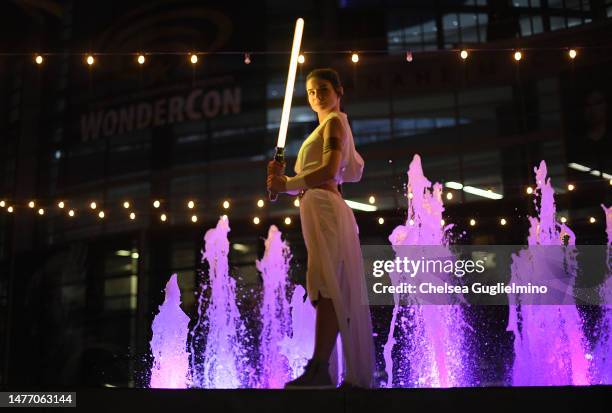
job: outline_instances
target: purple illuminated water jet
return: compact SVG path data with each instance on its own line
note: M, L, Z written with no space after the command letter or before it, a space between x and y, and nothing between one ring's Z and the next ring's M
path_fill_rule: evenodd
M528 238L528 246L568 246L556 249L532 248L525 249L512 256L511 283L526 284L522 277L528 277L531 282L535 276L545 277L549 280L554 277L548 284L554 283L554 293L564 300L562 305L522 304L527 298L518 294L510 298L511 303L508 330L514 333L514 345L515 355L512 376L512 384L516 386L586 385L590 384L589 371L589 360L592 356L586 352L587 343L583 333L583 326L573 298L573 291L577 268L575 247L575 234L565 225L557 222L553 188L547 175L546 163L542 161L539 167L534 168L537 186L536 191L540 198L540 205L536 205L537 217L529 217L530 226Z
M262 321L262 327L260 343L260 371L257 387L266 388L280 388L291 378L288 358L280 352L279 343L289 334L291 326L289 312L289 304L287 298L287 289L289 265L291 257L290 249L286 242L281 239L281 233L276 226L272 225L269 229L267 238L265 242L265 251L262 259L256 261L256 267L261 273L263 281L263 299L260 312Z
M154 359L151 371L150 388L186 388L188 383L189 361L189 354L186 350L187 344L189 318L180 307L181 302L180 297L181 295L177 281L177 274L173 274L165 286L165 299L153 321L152 326L153 335L150 343L152 355Z
M238 311L236 293L236 280L229 275L228 257L229 249L228 233L230 229L227 217L223 216L219 220L216 227L207 231L204 238L205 244L201 259L208 264L209 287L203 284L198 300L198 318L197 323L192 331L191 348L192 357L191 366L192 385L196 387L211 388L229 388L250 387L254 371L247 349L251 341Z
M464 386L469 384L465 367L464 340L463 331L465 324L461 310L457 305L415 305L395 294L392 318L387 342L384 347L384 355L387 378L386 387L445 387ZM436 183L432 186L430 181L424 176L419 155L415 155L409 167L408 176L408 214L406 224L395 228L389 238L397 257L404 259L406 254L405 249L395 248L402 246L438 246L436 254L442 253L448 256L452 255L447 248L449 232L453 225L442 226L442 214L444 210L442 199L442 184ZM418 251L411 249L409 259L427 257L432 252L432 248L424 248ZM392 283L396 285L403 281L404 274L389 273Z

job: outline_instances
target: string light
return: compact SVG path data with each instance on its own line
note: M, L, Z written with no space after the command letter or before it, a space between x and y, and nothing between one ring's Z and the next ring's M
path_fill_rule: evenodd
M224 214L224 215L221 216L221 220L222 218L225 222L226 221L228 220L228 216Z
M36 55L35 59L35 63L39 65L41 65L42 64L44 60L42 56L40 55Z
M505 218L501 218L500 220L500 224L503 226L504 226L508 223L507 222Z
M302 54L301 53L298 57L298 63L300 64L304 64L305 62L305 56Z
M257 225L261 222L260 221L259 217L255 216L253 219L253 223L256 225Z
M195 206L195 205L194 201L190 200L187 205L189 209L193 209Z
M129 217L131 220L135 220L136 216L137 215L133 212L131 212L129 216Z
M244 63L248 65L248 64L252 63L251 62L250 54L249 53L245 53L244 56Z
M409 192L408 197L409 199L413 199L414 196L412 192Z
M145 56L141 54L141 55L138 56L137 61L140 65L143 65L144 64L146 60Z
M357 53L353 53L351 56L351 60L353 63L357 63L359 60L359 55Z
M129 209L130 207L130 203L129 201L125 201L123 204L123 206L125 209Z
M406 54L405 58L407 62L412 62L413 60L413 55L411 51L407 51Z
M222 205L224 209L229 209L230 205L230 202L227 200L225 200Z
M292 222L290 217L286 217L284 220L285 225L290 225L291 223Z
M445 224L445 220L443 219L441 219L440 224L442 226L446 225Z
M514 56L514 60L517 61L517 62L521 60L523 56L522 57L522 52L518 51L515 51Z
M195 54L191 54L190 57L190 61L192 64L196 64L198 61L198 56Z
M41 208L38 210L38 214L42 216L43 214L44 216L44 210L45 209Z
M105 214L104 211L99 211L98 216L100 219L104 219L105 218Z
M4 208L6 206L6 202L3 200L1 200L0 203L0 207Z
M412 226L414 225L414 220L412 219L409 220L409 225Z
M371 204L375 204L376 200L374 196L372 195L371 195L368 200L369 203Z
M574 49L570 49L568 52L568 54L571 60L575 59L577 55L577 51Z
M98 207L97 206L96 202L91 202L90 204L90 208L93 210L94 210Z
M589 222L592 224L596 222L596 219L595 218L591 216L589 219Z
M34 208L35 207L35 203L34 201L30 201L28 204L29 209L30 208Z
M300 202L299 199L296 198L293 203L295 207L299 207L300 206Z
M86 59L86 63L90 66L92 66L94 64L95 60L93 56L92 55L88 55Z
M75 213L75 211L71 209L71 210L68 211L68 216L70 217L74 217Z
M446 195L447 200L452 200L453 198L453 194L450 192L449 191Z
M384 222L384 218L380 217L378 219L378 223L379 225L383 225L385 221Z
M196 215L192 215L191 220L194 224L195 223L198 221L198 217Z
M65 203L63 201L59 201L61 202L58 202L58 206L61 210L62 209L65 207Z
M168 219L167 218L166 214L162 213L160 216L160 220L163 222L164 222Z
M257 206L260 208L262 208L264 205L264 201L261 199L260 198L257 202Z
M462 60L466 60L468 57L468 51L466 50L461 50L460 55L460 56Z
M474 219L470 219L469 223L471 227L472 226L475 226L476 224L476 220Z
M530 195L533 193L533 188L530 186L529 185L526 189L526 193Z
M573 191L575 189L575 185L571 184L568 184L567 187L568 191Z
M565 223L567 222L567 218L565 217L561 217L560 219L561 223Z
M155 200L153 203L154 208L156 208L156 209L160 207L160 202L159 200Z
M14 210L15 209L11 206L10 205L7 209L8 214L9 213L12 213Z

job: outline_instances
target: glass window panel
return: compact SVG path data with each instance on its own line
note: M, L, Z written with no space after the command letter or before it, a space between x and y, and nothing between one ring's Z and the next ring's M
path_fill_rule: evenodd
M528 36L532 35L531 22L530 16L520 17L520 22L521 36Z
M533 16L532 18L533 30L533 34L535 34L543 32L543 21L541 16Z
M582 20L581 18L571 17L569 18L568 19L568 27L574 27L582 24Z
M447 14L443 16L443 22L444 34L445 42L449 43L453 42L455 43L459 42L459 22L457 14L453 13L451 14Z
M550 19L551 31L553 31L566 28L565 27L565 17L553 16Z

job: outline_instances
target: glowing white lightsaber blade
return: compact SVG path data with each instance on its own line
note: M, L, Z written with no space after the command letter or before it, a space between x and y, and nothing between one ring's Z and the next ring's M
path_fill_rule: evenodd
M283 106L276 148L275 160L279 162L284 162L284 150L289 120L297 68L298 59L303 31L304 25L304 21L302 18L298 18L296 22L292 48L289 67ZM270 193L269 197L271 201L275 201L278 195L274 193Z

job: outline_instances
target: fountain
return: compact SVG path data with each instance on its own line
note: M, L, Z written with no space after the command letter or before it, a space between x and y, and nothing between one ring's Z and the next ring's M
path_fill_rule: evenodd
M230 231L228 218L224 216L219 219L216 227L207 231L204 238L205 244L201 259L208 264L209 285L202 285L197 308L198 316L196 324L191 332L191 366L192 386L208 388L227 388L250 387L254 372L247 348L251 342L237 307L236 282L229 274L228 257L229 249L228 232Z
M385 368L387 375L386 387L454 387L468 384L465 362L463 330L465 326L461 310L458 305L415 305L394 293L394 304L388 339L384 347ZM436 183L431 188L431 182L424 176L419 155L415 155L409 167L408 176L408 214L406 224L395 228L389 238L397 257L404 259L407 253L403 246L424 246L418 249L410 248L408 253L418 259L435 251L435 255L452 255L448 249L448 236L452 225L442 225L442 213L444 209L441 197L443 185ZM397 285L403 281L397 273L389 273L393 284Z
M515 353L512 376L512 386L588 385L590 381L589 374L589 360L591 356L586 352L587 344L584 336L582 323L573 298L573 291L577 268L575 252L575 235L567 226L556 221L556 209L554 199L554 191L547 176L546 162L542 161L539 167L534 168L536 175L536 194L540 193L540 206L536 206L539 217L529 217L530 225L528 240L529 247L512 256L511 283L523 284L527 276L531 282L536 277L544 277L555 285L555 292L564 302L557 305L544 305L530 298L529 304L524 303L529 299L518 294L509 297L511 303L508 330L514 333L514 347ZM556 246L559 248L543 248L539 246Z
M153 321L152 326L153 335L150 343L152 355L154 359L151 371L150 388L186 388L188 383L189 361L189 354L186 350L187 344L189 318L181 309L180 291L177 281L177 274L173 274L167 283L165 289L165 299Z
M263 299L260 312L262 323L260 346L260 365L259 380L255 387L266 388L281 388L290 378L291 370L288 363L289 358L280 352L279 345L284 338L289 335L290 329L289 304L287 300L287 289L289 265L291 257L290 249L286 242L281 239L281 233L276 226L272 225L269 229L267 238L265 242L265 251L262 259L256 261L256 267L261 273L263 281Z

